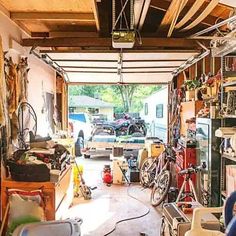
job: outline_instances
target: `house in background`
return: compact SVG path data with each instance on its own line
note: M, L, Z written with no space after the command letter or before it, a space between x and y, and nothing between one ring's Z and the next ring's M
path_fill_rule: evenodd
M157 137L161 139L165 142L167 142L167 138L168 116L168 88L169 87L165 86L164 87L151 95L145 99L144 100L143 105L143 109L140 113L141 118L145 120L145 122L149 124L148 134L146 135L150 136L154 136Z
M105 119L109 120L113 120L114 112L114 105L110 103L98 99L83 95L79 95L81 96L70 96L69 99L69 112L72 113L78 113L83 112L88 113L92 115L103 115Z

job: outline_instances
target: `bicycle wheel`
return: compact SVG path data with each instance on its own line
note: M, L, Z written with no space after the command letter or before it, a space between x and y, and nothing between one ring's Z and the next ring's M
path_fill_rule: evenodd
M140 182L142 186L146 187L150 187L154 181L155 175L157 164L154 160L155 159L148 157L150 158L145 159L140 169Z
M158 175L156 180L155 181L151 194L151 202L152 206L156 207L157 206L161 204L165 199L167 195L170 188L171 182L171 174L169 170L164 170Z

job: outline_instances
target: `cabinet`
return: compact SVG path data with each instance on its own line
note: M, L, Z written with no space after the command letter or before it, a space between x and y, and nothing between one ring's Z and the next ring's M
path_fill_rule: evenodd
M178 175L178 173L181 169L185 169L189 167L191 165L196 165L196 149L194 148L185 147L179 144L178 145L176 151L175 149L176 155L176 162L175 169L177 176L177 185L178 189L180 189L184 180L184 176L182 176ZM196 180L195 174L192 178L192 179L195 184ZM185 190L189 190L189 186L188 188Z
M8 201L7 190L12 188L25 190L30 191L38 189L42 189L45 203L45 212L46 220L57 220L62 218L64 213L68 209L72 202L73 198L73 182L72 167L70 166L61 176L57 183L49 182L22 182L14 181L10 179L3 179L2 182L1 190L2 212L2 216L4 216Z
M215 130L219 128L221 123L221 119L197 118L196 123L196 128L197 150L197 161L199 165L205 162L207 167L198 175L197 182L198 195L200 200L203 205L208 206L220 206L220 172L221 162L220 151L220 146L221 140L215 136Z
M201 118L197 118L196 127L197 129L196 133L197 145L197 160L199 165L203 162L206 162L206 169L202 171L198 177L197 184L199 192L198 193L201 198L203 204L209 206L217 206L221 205L221 198L220 200L221 193L222 179L225 172L222 162L224 158L222 159L220 152L220 146L223 141L215 136L215 131L224 124L225 127L230 127L236 125L235 119L228 118L226 119L215 119Z

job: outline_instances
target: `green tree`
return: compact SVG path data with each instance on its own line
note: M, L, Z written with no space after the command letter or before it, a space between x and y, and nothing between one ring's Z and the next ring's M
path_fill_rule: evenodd
M78 95L86 95L91 97L95 97L107 102L114 104L115 108L115 113L130 112L139 112L143 107L143 99L155 92L159 90L161 87L160 85L156 85L152 86L145 85L74 85L69 87L69 96Z
M76 86L72 85L74 86L69 86L69 93L70 97L72 94L73 96L78 95L84 95L92 97L96 97L99 96L99 95L103 89L104 86L98 85L78 85Z
M113 85L112 88L115 94L119 94L121 97L123 105L123 112L131 112L133 97L134 93L137 88L137 85Z

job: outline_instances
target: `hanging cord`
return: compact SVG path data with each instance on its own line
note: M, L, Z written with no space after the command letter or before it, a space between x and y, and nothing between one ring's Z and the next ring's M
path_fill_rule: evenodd
M106 236L107 236L114 232L116 229L117 225L123 222L137 219L144 217L150 213L150 208L146 206L146 204L144 202L130 194L129 189L130 191L131 185L132 184L129 184L127 190L127 195L131 198L139 202L146 207L147 210L146 211L144 214L136 216L123 219L116 222L114 228L110 231L107 233L103 235Z

